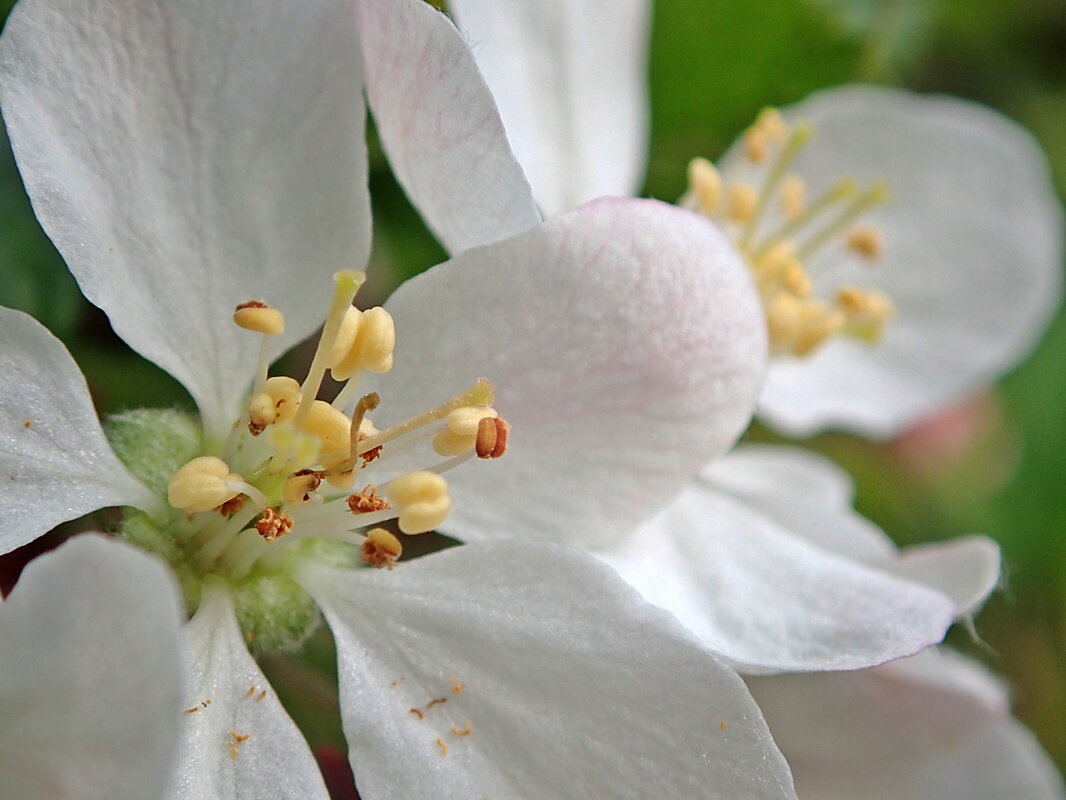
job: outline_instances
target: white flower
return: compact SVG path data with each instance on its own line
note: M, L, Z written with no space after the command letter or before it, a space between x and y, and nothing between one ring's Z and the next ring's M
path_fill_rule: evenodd
M1066 791L1055 767L1030 732L1010 716L1007 693L1001 683L976 664L947 650L931 649L922 654L873 669L838 675L800 675L749 679L749 684L793 769L800 797L822 800L920 800L1062 800Z
M122 532L170 561L196 613L184 629L188 681L180 723L185 738L173 796L181 798L326 797L309 751L249 654L246 641L294 646L313 626L321 607L339 645L343 720L362 797L689 796L794 797L787 769L741 681L672 620L583 553L551 544L498 543L466 546L379 571L351 567L351 543L378 566L392 566L394 539L352 531L416 508L413 530L423 530L454 501L454 522L554 531L564 522L593 539L650 515L708 458L729 446L748 420L764 367L765 339L750 282L724 237L689 213L646 201L602 201L541 222L490 99L458 34L440 14L417 0L203 3L122 1L103 10L69 0L23 0L7 23L0 58L4 115L36 213L83 287L128 343L182 380L200 407L204 431L176 412L127 414L114 421L115 455L96 419L84 380L60 343L27 315L0 309L0 473L1 548L9 551L57 523L104 505L129 505ZM349 307L370 242L359 86L364 84L396 173L456 257L403 286L388 306L359 317ZM514 425L506 458L469 466L447 494L442 480L418 471L402 493L404 445L441 430L441 407L416 414L451 395L464 407L493 403L481 373L497 383L496 405ZM346 353L371 372L389 368L391 319L396 327L396 369L356 406L383 423L413 420L366 434L337 409L311 404L322 370ZM265 381L269 358L319 325L328 304L323 341L305 384ZM351 485L362 453L361 478L378 484L394 508L350 514L381 502ZM442 472L472 452L443 461L424 447L415 464ZM720 359L693 370L690 356L711 351ZM337 271L333 301L323 289Z
M806 435L830 426L885 439L996 378L1028 352L1058 306L1061 293L1062 212L1051 185L1046 160L1029 133L1000 115L971 102L874 87L848 87L823 92L783 111L785 122L809 121L814 134L786 165L774 130L749 132L720 161L714 214L738 240L760 238L746 228L770 171L785 166L754 227L765 239L775 230L782 188L803 206L803 186L808 207L844 177L852 177L861 191L884 179L891 197L870 207L857 222L879 233L881 254L873 266L844 246L847 226L802 261L813 283L813 296L832 302L835 287L852 286L882 291L896 308L877 347L837 335L807 358L775 358L759 410L764 419L789 434ZM648 0L558 2L457 0L448 5L474 43L479 65L497 99L510 139L542 208L553 212L605 193L628 196L640 189L646 153L646 57L650 11ZM799 244L815 239L852 201L842 198L791 237Z
M163 565L131 547L95 536L80 536L28 565L11 595L0 607L0 706L5 714L0 734L0 782L6 800L146 800L161 796L169 778L179 737L178 715L181 699L178 592Z
M751 672L862 668L914 653L940 640L958 610L945 582L962 568L951 557L983 559L971 579L980 586L994 579L999 554L982 542L973 552L967 542L948 550L930 575L901 576L852 556L841 556L809 538L801 517L821 513L817 495L793 491L796 480L805 481L804 465L782 472L776 463L791 456L771 450L746 450L728 457L632 537L619 527L610 539L583 538L580 542L614 565L652 600L674 612L709 645L740 669ZM638 184L644 150L644 59L648 11L646 2L596 3L486 2L459 0L449 4L469 33L489 85L495 90L507 130L519 157L530 172L534 194L547 209L581 201L599 191L632 192ZM828 507L834 525L853 518L849 496ZM728 482L733 469L733 480L759 479L760 495L736 494ZM490 538L498 531L468 525L454 530L463 538ZM841 479L816 463L811 481L835 484ZM744 225L719 219L739 243ZM688 203L706 211L711 204L706 192ZM797 403L808 401L798 387L792 394ZM788 509L788 516L774 515L770 505ZM853 369L849 379L863 380Z

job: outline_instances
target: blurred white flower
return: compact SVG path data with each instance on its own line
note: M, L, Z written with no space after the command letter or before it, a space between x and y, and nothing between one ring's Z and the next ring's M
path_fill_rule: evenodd
M36 213L90 299L104 309L122 338L184 382L200 408L203 429L178 412L139 412L115 419L111 451L76 365L59 342L24 313L0 309L0 437L2 551L18 547L57 523L106 505L127 505L122 532L170 562L195 613L184 631L189 680L180 721L184 735L175 798L326 797L311 754L247 649L296 646L324 613L337 641L342 682L341 712L361 796L687 796L710 787L728 796L794 798L790 776L741 680L673 621L584 553L555 545L512 542L466 546L381 572L353 567L360 554L373 565L393 567L399 545L391 534L357 532L391 516L415 533L434 526L454 502L453 523L536 530L568 527L596 540L652 514L709 458L730 446L748 421L764 368L765 338L751 282L725 237L688 213L649 201L603 200L541 222L488 94L458 33L439 13L417 0L205 3L122 1L104 12L70 0L22 0L7 23L0 52L3 112ZM350 306L370 244L360 85L364 85L396 173L454 258L400 288L387 307L359 315ZM474 453L473 439L450 455L420 434L446 434L442 418L456 406L492 416L485 374L499 385L494 401L515 427L507 457L447 486L438 475ZM267 379L270 358L317 327L327 306L323 338L305 381ZM323 371L354 372L336 407L313 401ZM397 366L371 394L358 378L391 367L394 332ZM355 423L372 411L383 430ZM692 369L695 351L719 357ZM355 489L356 474L382 492ZM341 411L362 390L353 418ZM336 272L333 300L322 288Z

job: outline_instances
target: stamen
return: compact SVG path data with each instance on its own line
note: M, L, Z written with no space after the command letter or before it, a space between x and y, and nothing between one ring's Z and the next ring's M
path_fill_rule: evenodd
M804 261L845 230L863 214L872 208L887 202L889 198L889 190L887 184L882 180L873 185L870 189L858 198L833 221L822 230L801 246L797 254L798 258Z
M168 483L168 502L174 508L181 509L190 514L217 508L242 492L240 488L235 489L230 486L231 482L243 482L242 476L230 472L228 465L219 458L212 456L203 456L191 460L176 471L171 477Z
M734 182L728 185L728 199L726 212L729 219L739 223L747 223L753 218L758 205L758 196L756 190L750 185L739 182Z
M510 427L506 421L498 417L481 419L477 429L475 450L478 457L482 459L493 459L501 457L506 451Z
M418 471L399 476L391 481L387 487L387 494L393 506L400 509L398 524L401 531L408 534L424 533L434 529L444 521L451 509L451 501L447 491L447 482L438 474L428 471Z
M382 528L374 528L369 531L361 549L361 557L364 562L374 567L379 568L393 569L402 552L402 545L398 538L390 532Z
M801 215L765 237L754 251L752 257L757 259L771 247L783 241L790 239L814 219L840 201L854 198L859 192L858 186L853 178L846 177L838 181L834 185L815 200Z
M305 418L310 412L311 402L316 397L331 356L332 348L356 293L365 280L365 273L350 270L346 270L334 274L335 289L321 337L306 378L301 387L300 406L293 421L297 428L302 427Z
M369 484L364 487L361 493L353 494L347 498L347 503L350 509L353 514L363 514L386 509L391 507L389 503L377 493L377 489L373 484Z
M755 233L769 200L774 194L780 182L785 178L792 163L800 151L810 140L815 132L809 123L800 123L793 130L781 152L768 173L759 192L756 206L738 240L738 245L742 251L746 249Z
M714 215L721 203L722 183L720 175L716 167L709 160L702 158L693 158L688 165L688 180L691 195L694 200L696 209L702 214L709 217Z
M368 412L377 408L381 400L377 393L371 393L363 396L357 404L349 425L348 457L343 464L326 470L322 476L327 478L351 472L351 480L354 481L359 459L359 445L364 417Z
M322 478L320 473L309 469L305 469L291 475L285 482L282 493L282 498L287 506L296 507L308 501L321 484Z
M281 311L270 307L262 301L249 301L236 306L233 317L235 323L241 328L269 335L276 335L284 332L284 317Z
M390 370L393 363L393 352L395 345L395 326L392 317L384 308L374 307L362 313L359 322L344 329L345 343L351 338L347 348L337 346L331 353L330 368L332 376L337 380L346 380L361 369L382 373ZM355 317L350 315L345 318L345 324ZM351 337L352 330L356 331L355 336Z
M270 378L263 383L261 391L253 396L248 404L249 421L248 426L253 436L258 436L267 427L277 422L283 422L291 419L295 416L300 400L300 385L294 378L283 376L276 376Z
M281 512L278 509L267 507L254 526L261 537L268 542L273 542L279 537L291 531L294 524L293 518L289 514Z
M855 228L847 234L846 243L851 251L869 260L876 260L882 255L884 247L882 237L879 231L870 225Z
M475 448L480 424L484 419L498 417L497 412L490 407L478 407L468 406L452 410L446 417L446 428L433 439L433 450L440 455L454 456Z
M388 428L359 442L358 450L361 454L447 416L452 410L465 406L491 406L495 395L491 385L485 378L477 380L471 388L430 410Z
M784 180L781 190L782 209L787 220L794 221L802 215L806 206L806 184L800 176L792 175Z

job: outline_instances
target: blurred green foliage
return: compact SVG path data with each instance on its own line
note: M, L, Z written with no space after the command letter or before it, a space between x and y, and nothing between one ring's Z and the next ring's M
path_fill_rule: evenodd
M647 194L669 200L682 194L686 163L693 155L717 156L764 105L789 103L820 87L861 79L965 96L997 108L1032 128L1049 154L1060 192L1066 189L1066 20L1060 0L703 0L657 0L651 66L654 117ZM1066 765L1066 507L1063 490L1066 434L1066 317L1060 316L1034 357L1008 377L986 409L988 418L972 444L933 470L917 468L894 446L875 447L844 436L822 436L808 444L842 462L858 479L860 509L886 527L902 543L928 541L979 530L996 537L1004 547L1008 580L977 622L984 646L955 633L954 643L975 652L1016 686L1019 715L1031 725L1062 767ZM82 300L60 259L34 221L6 146L0 164L0 303L33 313L66 342L85 370L101 410L189 403L178 384L128 350L110 331L105 317ZM372 142L371 184L374 200L376 244L367 299L379 300L403 279L443 259L443 252L419 221L389 173L379 148ZM294 713L315 740L339 742L329 641L320 637L308 648L307 666L272 660L265 665L281 695L296 698Z

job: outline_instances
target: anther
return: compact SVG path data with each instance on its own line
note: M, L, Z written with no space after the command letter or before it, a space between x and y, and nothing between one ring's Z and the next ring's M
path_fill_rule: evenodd
M693 158L688 165L688 181L692 197L695 201L696 209L705 216L711 216L717 211L721 201L722 187L722 180L716 167L709 160L702 158Z
M395 345L395 326L392 317L384 308L376 307L362 312L359 322L354 326L355 334L343 355L337 357L343 348L338 346L332 353L330 368L332 376L337 380L348 380L359 368L380 373L389 371L393 363L393 352ZM342 331L346 344L352 331L342 326ZM346 325L355 316L349 315L345 317Z
M285 504L289 506L297 506L308 501L321 484L322 478L321 473L308 469L291 474L284 484L282 494Z
M360 514L383 510L390 508L389 503L377 493L377 488L371 484L367 484L360 493L353 494L347 498L347 503L353 514Z
M848 234L846 240L847 247L853 252L867 259L874 260L880 257L884 248L882 236L878 230L870 226L863 226L852 229Z
M890 298L882 292L864 290L851 286L843 286L838 289L836 295L837 305L844 315L843 332L847 335L874 344L881 338L885 325L895 312L894 306Z
M233 317L235 324L244 329L270 335L276 335L284 332L284 316L281 311L270 307L262 301L249 301L236 306Z
M294 522L291 516L276 509L267 507L255 524L256 530L266 541L271 542L292 530Z
M282 422L293 418L298 408L300 399L300 385L294 378L282 376L268 378L264 384L261 392L253 396L247 406L249 417L248 427L253 436L258 436L267 427L277 422Z
M402 552L402 544L396 536L383 528L373 528L367 533L367 537L361 546L361 555L362 561L374 567L379 568L393 569Z
M789 221L795 220L802 215L806 207L806 185L801 177L793 175L786 178L782 184L781 191L781 201L784 214Z
M467 406L451 410L445 419L446 427L433 440L433 450L441 456L456 456L475 448L480 424L483 419L498 417L497 413L492 407Z
M191 460L176 471L168 481L168 501L171 506L192 513L210 510L220 506L241 493L240 489L234 489L230 484L236 482L243 482L243 478L235 473L231 473L227 464L219 458L211 456L203 456Z
M480 459L499 458L506 452L508 436L510 427L506 421L498 417L484 418L479 422L476 438L476 454Z
M727 215L733 222L746 223L752 219L758 204L758 194L752 186L739 182L733 182L728 187Z
M451 501L447 491L447 483L444 478L434 472L418 471L399 476L389 483L387 493L392 505L400 509L398 524L401 531L408 534L424 533L434 529L446 519L451 507Z
M304 431L318 438L322 442L321 463L326 464L348 461L349 453L349 446L351 419L325 401L313 400L309 411L304 418L301 426Z

